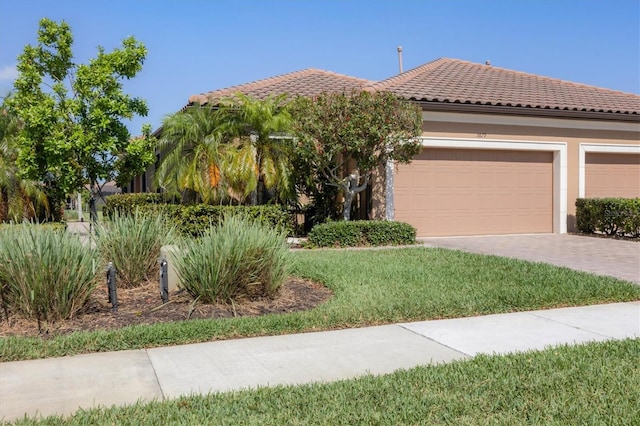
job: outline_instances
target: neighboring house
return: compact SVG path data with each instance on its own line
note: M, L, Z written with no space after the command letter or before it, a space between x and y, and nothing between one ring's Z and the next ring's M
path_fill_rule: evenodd
M410 223L417 228L419 236L473 235L520 233L562 233L575 230L575 200L579 197L640 197L640 96L636 95L453 59L439 59L383 81L373 82L319 70L306 70L190 97L189 103L204 103L239 92L259 98L281 93L310 96L324 91L387 90L419 104L424 116L422 141L424 148L409 165L394 165L387 174L390 186L385 194L384 172L376 179L368 200L361 200L360 206L368 206L370 218L389 218Z
M239 92L257 99L264 99L268 96L286 94L290 97L301 96L314 97L326 92L342 92L349 93L353 90L361 90L375 82L372 81L317 69L306 69L289 73L249 83L212 91L197 95L189 96L189 105L197 103L202 105L230 97Z
M368 80L317 69L305 69L253 82L190 96L187 104L183 109L190 105L197 104L205 105L210 103L214 104L224 98L228 98L238 93L243 93L256 99L264 99L272 95L287 94L291 97L302 96L314 97L324 92L342 92L349 93L354 90L362 90L373 82ZM154 192L153 175L156 167L151 167L146 173L133 179L133 181L122 192ZM161 132L161 127L154 132L154 136L158 137ZM160 162L158 157L155 166Z

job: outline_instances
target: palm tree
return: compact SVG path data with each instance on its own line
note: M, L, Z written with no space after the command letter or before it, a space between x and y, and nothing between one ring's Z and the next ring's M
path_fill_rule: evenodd
M15 146L15 142L19 132L19 122L16 116L10 112L2 105L0 109L0 222L7 221L20 222L25 219L30 220L38 217L38 213L44 213L45 217L49 215L49 202L42 186L33 181L22 179L19 174L17 163L18 152Z
M209 107L197 105L193 105L183 112L178 112L164 118L162 134L159 143L159 148L161 161L156 172L156 184L170 193L179 194L185 202L197 202L212 203L226 198L226 185L221 169L221 137L213 110Z
M288 134L291 130L292 122L291 116L284 106L285 95L258 100L240 93L233 97L222 101L216 114L220 125L220 131L229 145L224 157L225 176L233 193L245 197L251 194L251 205L263 202L263 190L268 191L280 200L289 200L295 197L291 175L291 153Z

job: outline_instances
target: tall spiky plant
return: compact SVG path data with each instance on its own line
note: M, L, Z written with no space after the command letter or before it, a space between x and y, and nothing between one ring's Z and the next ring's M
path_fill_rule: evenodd
M96 244L97 250L104 263L112 262L118 272L119 279L124 287L138 287L157 272L157 261L162 245L174 243L176 239L175 227L162 215L156 215L144 214L137 211L130 215L121 215L115 214L110 221L104 223L99 230Z
M5 227L0 233L0 290L3 291L2 300L11 310L28 318L34 318L39 321L54 321L72 317L85 306L98 282L96 273L101 267L93 249L86 247L80 239L62 230L51 227L37 226L24 223Z
M182 249L177 255L175 261L176 270L181 280L181 286L194 297L206 303L213 303L219 301L230 301L244 297L273 296L285 281L291 266L291 256L283 232L250 219L237 216L226 217L218 226L211 226L201 238L185 240Z

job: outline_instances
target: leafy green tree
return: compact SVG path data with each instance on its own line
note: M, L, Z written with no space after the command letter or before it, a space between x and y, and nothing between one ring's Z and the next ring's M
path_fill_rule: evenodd
M135 176L140 175L145 172L147 168L155 159L155 149L157 145L157 140L151 133L151 125L145 124L142 129L142 134L130 139L128 144L123 151L119 153L115 162L116 178L116 184L120 187L126 186Z
M373 171L386 164L387 159L407 164L420 151L420 144L415 138L421 134L422 117L420 108L416 105L398 98L390 92L375 92L362 91L349 94L339 93L325 93L314 99L299 97L289 107L294 120L297 182L300 188L320 205L327 206L331 202L323 198L329 186L337 187L344 196L343 219L349 221L352 203L356 194L367 187Z
M5 221L20 222L25 219L46 219L49 208L48 199L41 185L36 182L21 178L16 163L17 157L16 142L19 131L19 121L15 115L8 111L4 104L0 106L0 222Z
M155 175L156 183L159 187L171 194L179 194L184 202L198 202L212 203L222 200L226 197L226 186L221 172L223 147L221 141L220 129L213 109L208 106L193 105L186 110L169 115L163 121L162 132L158 146L161 160Z
M258 100L244 94L238 93L233 97L222 101L216 114L220 125L220 132L230 146L225 155L225 164L226 176L232 192L243 197L250 196L251 205L263 204L265 191L273 195L279 202L296 198L292 179L291 150L291 142L292 117L284 106L285 95Z
M18 60L19 75L14 84L15 94L8 103L23 124L17 142L17 165L25 178L44 183L47 193L56 206L69 193L80 191L85 185L114 179L116 173L115 160L126 152L130 142L130 134L122 120L146 115L148 111L146 101L123 94L122 81L133 78L141 69L147 53L145 46L131 37L124 39L121 46L108 53L100 46L96 57L85 64L74 63L72 51L73 38L70 26L63 21L59 23L45 18L40 21L37 46L26 45Z

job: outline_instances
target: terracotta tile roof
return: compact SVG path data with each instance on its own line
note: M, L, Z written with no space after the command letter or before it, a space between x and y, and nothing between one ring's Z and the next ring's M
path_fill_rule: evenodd
M398 95L411 100L441 103L451 103L501 106L572 111L597 112L634 115L640 114L640 96L632 94L530 74L455 59L441 58L385 80L371 84L366 90L388 90Z
M317 69L310 68L248 83L190 96L188 104L197 103L203 104L231 96L238 92L240 92L258 99L263 99L270 95L287 94L292 97L297 95L308 96L316 96L324 92L350 92L354 89L359 90L372 83L368 80Z

